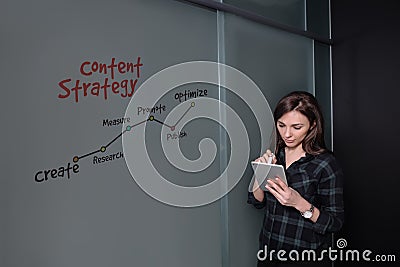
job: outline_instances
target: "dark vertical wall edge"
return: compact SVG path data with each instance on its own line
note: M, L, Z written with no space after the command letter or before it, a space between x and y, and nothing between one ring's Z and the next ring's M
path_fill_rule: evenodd
M332 145L331 138L332 140L331 129L332 118L331 105L331 81L330 58L330 46L317 42L316 41L314 46L315 62L315 95L321 107L322 112L324 117L324 121L325 141L328 148L332 150Z

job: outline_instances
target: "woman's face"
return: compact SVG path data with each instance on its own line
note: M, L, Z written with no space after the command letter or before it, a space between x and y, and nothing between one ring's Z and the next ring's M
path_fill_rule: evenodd
M284 114L283 116L278 119L277 124L277 128L280 135L288 148L295 148L302 144L302 142L306 136L310 127L310 123L307 117L301 113L297 111L293 110Z

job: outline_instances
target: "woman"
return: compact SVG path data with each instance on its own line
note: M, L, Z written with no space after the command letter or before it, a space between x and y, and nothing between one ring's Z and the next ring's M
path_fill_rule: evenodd
M260 244L260 250L258 254L258 266L292 266L303 265L330 266L328 253L322 253L330 244L331 233L338 231L342 226L344 217L343 198L343 177L342 172L332 153L325 147L323 128L323 118L318 103L311 93L297 91L289 94L282 98L277 105L274 114L277 136L275 155L269 150L255 161L267 162L269 157L273 157L273 163L283 165L285 169L288 185L282 182L279 178L269 179L264 189L257 186L249 194L249 202L257 208L264 208L265 214L259 240Z

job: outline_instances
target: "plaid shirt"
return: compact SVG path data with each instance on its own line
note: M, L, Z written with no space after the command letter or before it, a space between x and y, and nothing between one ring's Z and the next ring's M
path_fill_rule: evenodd
M332 153L326 152L315 156L308 154L292 164L286 170L286 174L289 186L296 190L301 196L320 210L320 215L315 223L301 216L300 212L294 208L282 205L276 199L270 192L266 191L263 202L258 202L250 191L247 203L254 205L258 209L264 208L265 212L262 229L260 233L260 250L266 245L269 251L273 249L277 251L282 249L288 252L291 250L318 249L328 242L331 233L339 230L342 226L344 218L343 195L343 173ZM282 148L277 155L277 164L285 165L285 152Z

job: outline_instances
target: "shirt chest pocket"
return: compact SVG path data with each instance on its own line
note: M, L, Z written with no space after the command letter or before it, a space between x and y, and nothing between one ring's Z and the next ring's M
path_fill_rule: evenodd
M310 175L305 171L307 170L297 169L296 171L289 173L288 172L289 178L289 186L290 186L294 189L302 196L307 200L310 200L314 198L317 192L317 190L318 180L314 177Z

